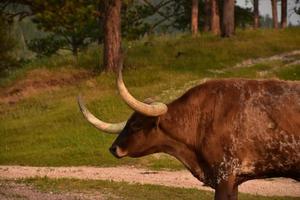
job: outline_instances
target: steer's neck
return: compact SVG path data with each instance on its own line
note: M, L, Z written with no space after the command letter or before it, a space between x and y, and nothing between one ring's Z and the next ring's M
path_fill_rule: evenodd
M196 152L191 149L183 143L179 141L177 141L172 138L167 136L166 138L165 145L168 147L163 149L163 152L173 156L179 160L198 180L203 181L204 179L204 175L199 163Z
M196 148L198 140L196 139L200 137L199 134L201 134L198 129L201 119L201 113L197 110L200 110L196 107L194 107L190 108L183 104L184 105L176 105L176 102L169 105L168 106L168 112L163 116L161 116L160 123L161 126L168 135L178 141L185 144L186 145L191 148Z
M201 111L200 106L201 105L198 101L194 101L191 96L186 98L177 100L168 105L168 112L164 115L160 117L160 127L163 132L167 137L168 143L167 153L175 157L182 162L191 173L199 180L203 181L204 177L203 175L203 171L205 163L202 158L201 153L198 148L201 146L201 132L199 129L203 115Z

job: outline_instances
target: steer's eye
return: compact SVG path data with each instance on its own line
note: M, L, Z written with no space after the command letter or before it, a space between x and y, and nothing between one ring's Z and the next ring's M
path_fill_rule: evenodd
M139 131L140 129L140 128L136 126L133 126L131 127L133 131Z
M137 124L139 123L134 122L130 124L132 125L130 126L133 131L137 131L141 129L139 125Z

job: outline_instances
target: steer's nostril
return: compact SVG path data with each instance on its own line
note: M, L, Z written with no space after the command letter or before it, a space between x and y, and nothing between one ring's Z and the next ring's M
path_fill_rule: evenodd
M116 154L117 146L111 146L109 149L111 153L115 155Z

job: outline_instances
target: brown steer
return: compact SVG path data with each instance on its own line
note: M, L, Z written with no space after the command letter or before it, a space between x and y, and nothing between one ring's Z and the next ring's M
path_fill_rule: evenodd
M288 177L300 181L300 82L291 82L275 80L252 80L234 79L209 81L191 89L179 98L167 105L155 102L147 104L136 100L127 90L122 79L121 70L118 77L118 88L122 97L127 104L136 111L132 115L127 122L116 124L105 123L92 115L85 107L79 97L79 105L86 119L99 129L111 133L120 133L110 149L111 153L118 158L126 156L138 157L160 152L168 153L181 161L196 178L215 189L215 200L237 200L238 185L248 180L261 178L278 177Z

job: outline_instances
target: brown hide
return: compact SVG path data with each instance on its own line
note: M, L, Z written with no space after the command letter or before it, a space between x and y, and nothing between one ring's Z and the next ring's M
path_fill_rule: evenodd
M217 80L209 81L190 90L181 97L168 105L168 113L160 117L160 125L163 132L181 144L184 144L188 151L195 153L197 158L181 158L186 163L193 163L197 162L199 166L192 166L188 167L195 176L209 185L215 188L222 180L226 180L230 176L236 177L235 181L238 184L250 179L282 176L296 179L300 179L300 83L274 80L252 80L231 79L227 80ZM204 176L192 171L199 167L203 170Z

